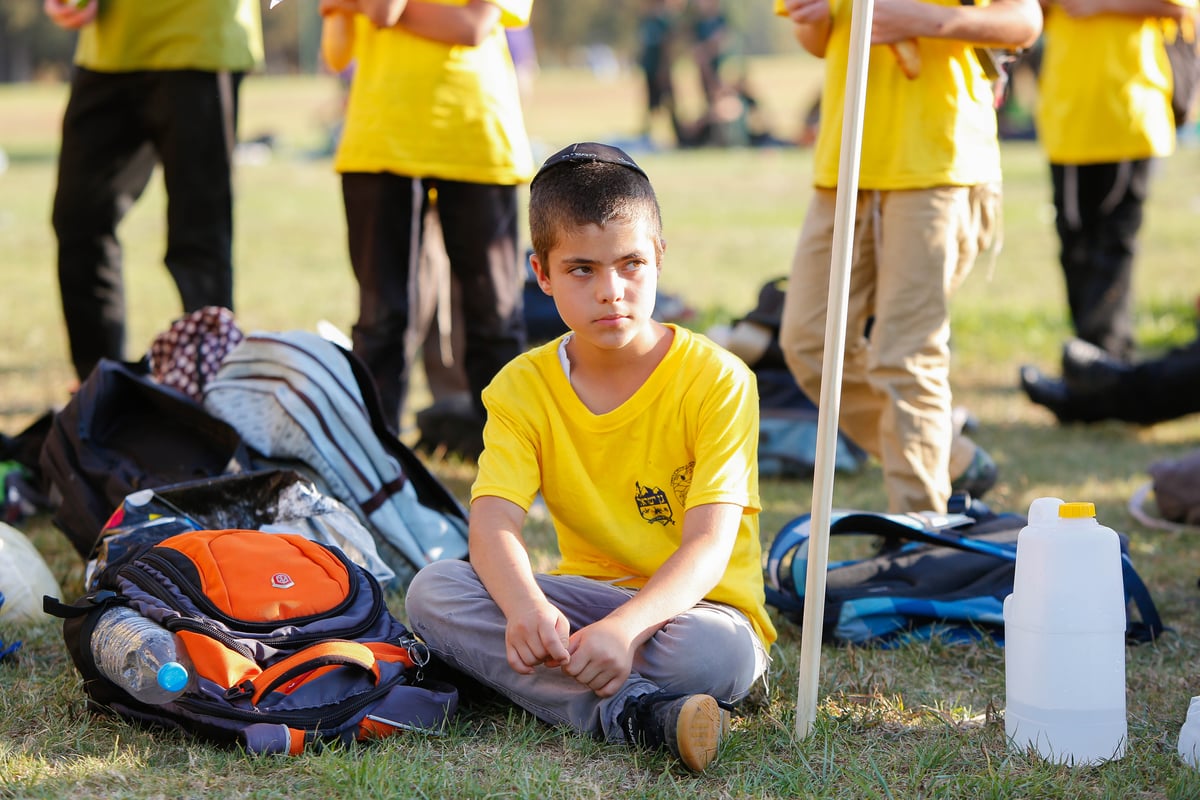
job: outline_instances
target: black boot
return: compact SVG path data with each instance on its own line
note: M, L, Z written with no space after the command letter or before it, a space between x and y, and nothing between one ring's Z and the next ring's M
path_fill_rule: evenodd
M1114 358L1103 349L1082 339L1075 338L1067 341L1062 348L1062 379L1071 394L1082 395L1096 395L1111 390L1133 367Z
M1072 395L1064 381L1051 378L1041 373L1035 366L1025 365L1020 368L1020 384L1030 400L1049 409L1058 419L1060 423L1078 421L1078 415L1072 411Z

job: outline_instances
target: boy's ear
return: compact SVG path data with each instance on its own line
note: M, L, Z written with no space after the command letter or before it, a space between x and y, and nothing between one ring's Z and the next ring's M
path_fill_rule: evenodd
M545 295L552 296L551 285L544 270L539 257L536 253L530 253L530 264L535 274L539 286Z

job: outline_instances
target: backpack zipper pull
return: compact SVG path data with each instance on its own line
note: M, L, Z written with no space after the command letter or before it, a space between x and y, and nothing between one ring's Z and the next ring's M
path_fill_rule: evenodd
M427 645L422 641L410 633L406 633L398 638L399 644L407 650L415 666L422 667L428 665L431 659L431 653Z
M227 689L224 694L225 700L233 701L254 695L255 687L252 681L245 680L240 683Z

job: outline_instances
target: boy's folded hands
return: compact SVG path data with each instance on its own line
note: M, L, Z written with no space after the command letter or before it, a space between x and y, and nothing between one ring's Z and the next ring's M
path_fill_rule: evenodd
M562 667L563 671L591 689L600 697L612 696L622 687L632 671L633 658L637 643L631 639L625 626L609 616L572 633L569 644L570 660Z
M512 669L521 674L532 674L537 667L558 668L602 697L611 696L617 692L630 675L637 643L629 634L627 627L615 619L604 618L571 634L566 616L550 602L542 602L509 617L506 629L507 659Z
M506 630L506 644L507 660L512 669L521 674L531 674L537 666L559 667L569 663L568 640L570 629L569 622L559 609L543 600L520 613L508 615Z

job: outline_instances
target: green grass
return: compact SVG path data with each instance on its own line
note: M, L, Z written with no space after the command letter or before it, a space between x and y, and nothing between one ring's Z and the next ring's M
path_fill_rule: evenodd
M548 728L504 704L467 708L446 738L403 736L365 748L259 760L90 714L54 623L21 631L0 625L0 636L25 640L19 663L0 669L0 797L633 797L1042 798L1200 797L1200 773L1179 765L1173 746L1190 697L1199 693L1199 567L1191 534L1141 529L1124 506L1154 460L1181 455L1196 445L1200 421L1191 418L1144 429L1115 424L1062 428L1016 389L1016 368L1027 361L1052 369L1067 329L1046 165L1035 144L1005 144L1005 245L993 268L981 262L955 299L954 312L954 396L980 419L978 439L998 460L1003 476L989 499L996 509L1024 512L1038 495L1095 501L1101 522L1130 535L1133 557L1173 632L1158 644L1128 650L1129 745L1126 758L1103 766L1073 770L1041 763L1005 747L1003 651L990 646L917 645L891 651L826 647L822 655L821 704L814 734L802 742L792 740L800 630L782 621L767 688L745 707L723 756L706 776L689 776L660 754L635 753ZM328 159L307 157L323 143L322 125L337 108L336 88L329 78L250 78L243 93L242 138L272 132L279 144L268 163L240 167L237 176L237 299L239 323L246 329L310 328L323 317L347 329L354 318L356 290L347 257L339 188ZM659 189L669 242L662 285L695 306L704 325L745 314L764 280L786 272L809 195L810 153L793 151L662 152L637 155ZM4 300L0 317L0 430L13 434L46 408L65 402L71 381L58 303L49 215L63 86L0 86L0 142L11 162L0 180L0 267ZM1194 326L1195 236L1200 197L1194 181L1200 149L1183 149L1161 167L1151 190L1136 277L1139 339L1150 352L1188 338ZM632 76L600 85L581 72L544 72L527 116L541 156L572 140L629 138L638 130L638 83ZM129 356L136 356L178 313L178 300L162 265L164 197L157 181L123 224L130 318ZM792 134L820 79L816 61L797 57L754 62L750 68L779 134ZM811 482L765 481L762 528L765 544L791 516L810 510ZM25 524L71 598L81 590L82 564L45 517ZM856 476L838 476L834 493L838 506L879 509L885 504L877 465ZM456 493L465 497L472 470L459 462L431 465ZM553 543L544 524L529 531L539 565L553 562Z

